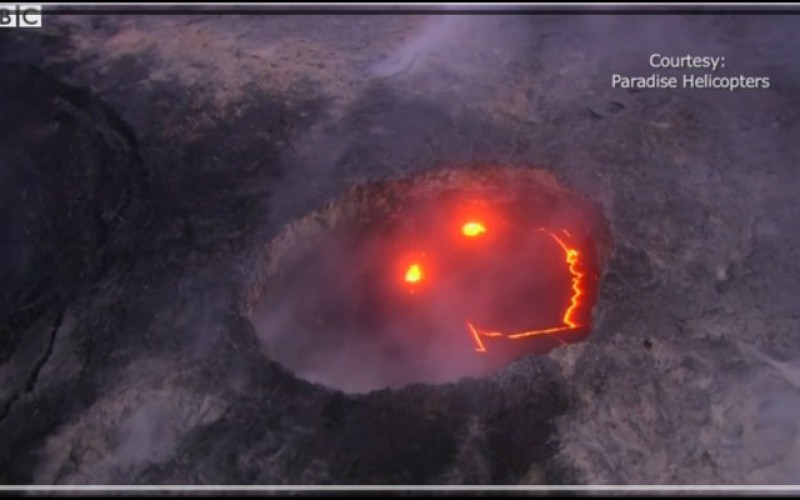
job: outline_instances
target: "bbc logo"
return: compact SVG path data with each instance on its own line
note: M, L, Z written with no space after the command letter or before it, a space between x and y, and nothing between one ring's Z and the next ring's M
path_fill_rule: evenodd
M42 10L41 5L23 4L0 4L0 28L38 28L42 27Z

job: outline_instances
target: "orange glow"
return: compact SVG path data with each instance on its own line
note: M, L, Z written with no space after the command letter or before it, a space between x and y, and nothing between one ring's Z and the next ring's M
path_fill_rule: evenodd
M474 221L466 222L462 227L462 233L466 236L471 238L476 237L486 232L486 228L482 223Z
M423 277L422 267L418 264L411 264L408 268L405 274L405 281L409 283L417 283L421 281Z
M549 233L551 236L559 245L565 253L565 258L568 265L569 271L572 277L572 288L573 292L569 306L565 312L563 319L564 325L570 328L577 328L578 326L574 321L573 316L580 303L580 299L583 295L582 287L584 275L576 267L579 262L579 252L575 249L570 247L560 238L553 233Z
M474 326L471 322L467 321L467 326L475 343L476 352L483 353L487 351L482 339L484 337L505 337L509 339L517 339L547 335L576 330L582 326L576 323L574 316L581 304L581 299L584 295L583 286L584 273L577 269L580 254L577 249L571 247L561 238L554 233L542 228L538 229L550 235L564 252L566 263L571 276L571 285L572 293L569 305L564 312L562 319L562 325L541 329L525 331L508 334L496 331L483 330ZM562 230L563 235L571 236L567 230ZM560 341L557 336L553 338Z

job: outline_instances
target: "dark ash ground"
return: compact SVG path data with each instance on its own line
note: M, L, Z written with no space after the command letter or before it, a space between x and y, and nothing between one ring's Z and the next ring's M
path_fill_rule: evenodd
M44 30L5 30L1 33L0 152L0 482L7 484L315 484L796 483L800 465L800 320L797 302L800 279L800 100L800 74L795 55L800 45L800 18L791 16L565 16L104 16L49 17ZM552 169L565 184L600 204L615 239L595 311L596 330L587 342L518 362L491 378L349 396L303 382L270 361L240 306L266 244L283 225L341 192L348 184L470 163L526 164ZM726 56L731 74L770 75L772 89L752 92L629 92L610 89L611 72L646 72L646 57L653 52Z

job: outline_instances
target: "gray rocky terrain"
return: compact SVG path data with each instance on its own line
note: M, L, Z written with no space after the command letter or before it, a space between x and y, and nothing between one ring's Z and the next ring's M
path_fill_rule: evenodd
M800 16L735 15L224 15L45 15L43 29L0 32L0 381L0 483L15 484L793 484L800 473L800 140ZM585 341L517 361L488 377L351 394L303 381L272 360L241 306L267 244L284 226L358 183L480 163L542 167L601 208L614 244L602 274L592 333ZM771 77L769 90L612 90L611 73L650 74L646 59L653 53L726 56L726 73Z

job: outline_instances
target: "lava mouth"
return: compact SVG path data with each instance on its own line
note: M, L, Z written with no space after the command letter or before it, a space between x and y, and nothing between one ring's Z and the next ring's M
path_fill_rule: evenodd
M596 296L600 262L607 253L607 237L594 205L559 185L551 175L534 169L464 169L412 179L358 186L320 210L291 224L270 246L263 286L254 293L252 318L271 355L304 378L348 389L339 379L352 379L352 372L358 372L359 385L376 388L418 381L445 382L467 375L483 375L524 355L543 354L562 344L583 340L591 329L591 314Z
M562 325L525 330L511 333L506 333L478 328L471 322L467 320L467 326L475 342L476 351L480 353L487 353L485 338L501 338L511 340L521 340L548 335L560 341L557 334L569 332L577 332L586 329L588 325L579 323L577 318L582 315L586 300L587 278L586 272L581 270L580 251L569 244L564 240L573 236L566 228L561 230L561 235L540 227L539 231L548 234L564 252L565 263L571 277L571 297L569 303L564 309L562 317ZM597 279L596 273L593 279Z

